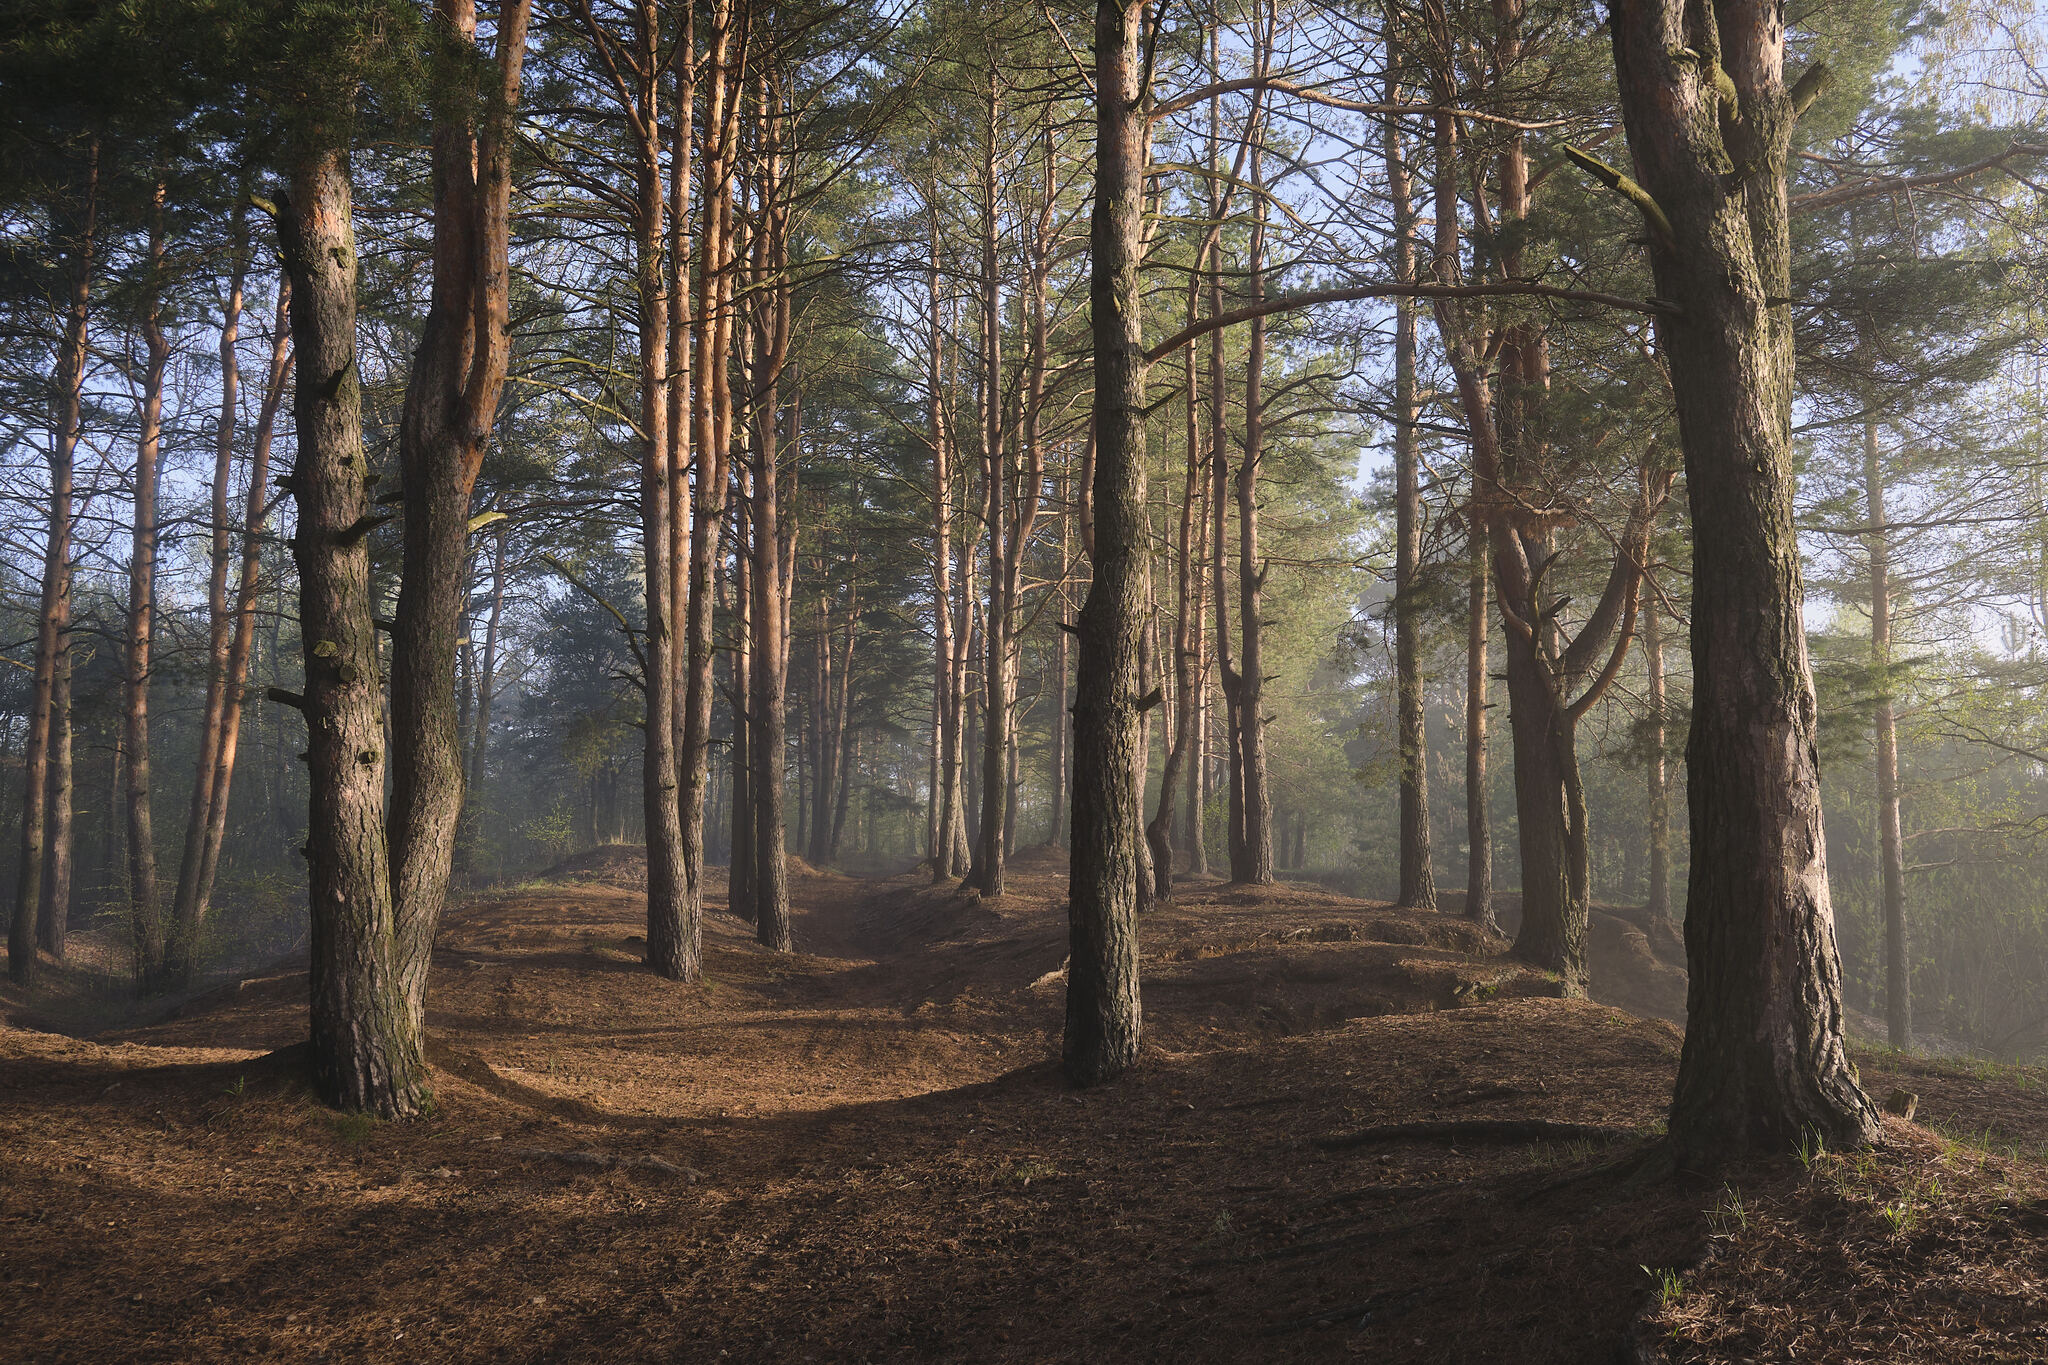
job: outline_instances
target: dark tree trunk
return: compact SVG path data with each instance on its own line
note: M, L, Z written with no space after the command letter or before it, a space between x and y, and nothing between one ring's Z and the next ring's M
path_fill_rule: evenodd
M1628 144L1648 198L1659 207L1650 255L1659 295L1674 306L1660 322L1684 449L1694 542L1692 726L1687 753L1691 848L1687 911L1688 1025L1671 1112L1670 1139L1681 1166L1710 1167L1749 1151L1787 1150L1809 1133L1834 1146L1865 1144L1879 1123L1845 1056L1838 956L1827 879L1816 738L1816 706L1803 628L1801 569L1793 521L1790 425L1793 366L1785 161L1798 102L1783 83L1783 14L1764 0L1618 0L1610 23Z
M392 781L388 822L398 967L415 1032L423 1032L427 968L448 890L464 793L464 771L455 689L457 644L468 594L470 499L491 433L509 358L509 244L513 113L519 97L531 0L514 0L499 15L496 38L497 85L478 120L452 113L439 117L433 139L433 280L428 315L408 382L397 447L403 501L402 576L395 613L390 694ZM474 0L437 0L437 11L466 42L475 42Z
M364 529L371 507L362 443L360 375L356 361L356 261L347 157L339 148L301 151L291 166L288 201L280 206L279 225L284 266L292 282L291 323L298 370L294 401L297 459L287 485L299 508L292 550L299 577L305 680L300 704L307 719L309 792L307 851L311 908L311 1027L316 1083L323 1099L343 1107L400 1117L418 1112L428 1093L421 1020L410 1007L398 967L385 829L385 761L378 646L372 616L369 545Z
M1140 32L1145 8L1134 0L1098 0L1096 12L1097 154L1092 226L1091 305L1095 375L1094 557L1092 582L1078 622L1079 662L1074 712L1076 756L1070 875L1070 957L1063 1050L1064 1074L1077 1085L1113 1080L1137 1061L1141 1030L1136 912L1140 855L1139 802L1139 649L1149 548L1145 509L1144 363L1139 283L1148 122L1141 86Z
M1246 373L1244 452L1236 475L1235 490L1238 519L1238 574L1241 645L1236 707L1237 747L1242 764L1241 839L1232 870L1233 882L1263 886L1274 881L1272 815L1265 746L1265 717L1263 713L1263 590L1268 568L1261 561L1257 483L1264 450L1263 372L1266 352L1266 321L1262 316L1251 321ZM1264 263L1267 201L1260 196L1255 207L1250 254L1248 302L1255 306L1265 298ZM1251 179L1254 187L1262 186L1262 149L1255 140L1251 154ZM1246 135L1257 140L1263 133L1256 124Z

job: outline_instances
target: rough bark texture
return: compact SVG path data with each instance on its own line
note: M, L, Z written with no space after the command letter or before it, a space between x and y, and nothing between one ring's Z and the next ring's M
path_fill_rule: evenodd
M1910 948L1906 912L1896 716L1891 683L1892 658L1890 552L1884 480L1876 421L1867 421L1864 434L1864 459L1868 524L1868 568L1871 599L1871 663L1879 688L1873 718L1875 745L1877 813L1885 942L1887 1031L1889 1044L1897 1049L1911 1047Z
M1136 911L1139 867L1139 649L1149 548L1145 512L1143 353L1139 268L1148 124L1140 90L1142 6L1135 0L1098 0L1095 28L1098 82L1096 183L1091 226L1091 302L1095 376L1094 575L1078 621L1079 656L1075 706L1075 775L1070 873L1070 958L1063 1049L1064 1074L1077 1085L1113 1080L1137 1060L1141 1029Z
M418 1111L428 1093L421 1020L409 1006L396 961L395 922L384 827L385 761L378 646L371 612L370 557L364 525L371 508L362 440L360 376L355 349L357 267L347 155L336 148L299 153L278 218L284 267L292 281L291 324L298 371L294 399L298 457L288 482L298 513L292 549L300 580L299 611L304 650L303 708L309 739L308 875L311 906L311 1033L316 1084L324 1100L342 1107L401 1117Z
M1670 1138L1680 1164L1705 1168L1752 1150L1787 1150L1809 1132L1833 1146L1869 1142L1879 1121L1845 1057L1838 956L1828 887L1815 734L1816 708L1803 627L1800 558L1793 524L1790 419L1793 379L1785 163L1795 111L1783 79L1783 11L1766 0L1619 0L1612 12L1612 35L1627 138L1639 181L1661 207L1672 236L1650 248L1658 294L1674 306L1660 324L1682 434L1694 537L1693 718L1687 753L1692 856L1685 930L1689 964L1688 1025L1671 1111Z
M402 573L393 634L390 716L392 779L388 827L399 971L408 1007L423 1025L428 960L447 895L465 788L456 688L456 656L467 595L471 496L492 430L509 357L509 245L513 110L518 104L531 2L517 0L500 11L496 37L496 87L488 92L478 121L453 112L437 118L432 151L434 200L433 279L428 315L409 378L399 432L398 459L403 497ZM466 40L475 41L474 0L437 0L437 16Z

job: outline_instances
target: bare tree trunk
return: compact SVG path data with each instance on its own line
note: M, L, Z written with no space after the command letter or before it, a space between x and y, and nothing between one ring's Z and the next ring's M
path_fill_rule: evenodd
M1660 919L1670 919L1670 821L1667 764L1665 755L1667 707L1661 619L1654 592L1646 593L1643 620L1651 746L1647 770L1648 868L1647 912Z
M1421 558L1422 516L1416 433L1416 304L1411 298L1396 300L1393 413L1397 551L1394 593L1396 683L1400 772L1398 904L1407 908L1435 910L1436 900L1431 851L1424 686L1421 669L1421 628L1418 578ZM1412 284L1418 279L1414 216L1409 175L1397 121L1385 123L1385 157L1394 221L1394 272L1397 283ZM1399 85L1390 76L1387 97L1391 104L1401 99Z
M421 1022L409 1005L399 969L385 829L385 762L378 646L372 617L369 548L364 528L371 507L362 444L360 376L356 361L356 259L347 157L338 147L299 150L290 169L289 195L278 216L284 267L292 280L291 323L298 370L294 401L297 459L287 482L299 509L292 553L298 569L305 677L303 697L272 693L303 708L308 728L308 856L311 909L311 1030L317 1088L329 1103L394 1116L416 1113L426 1098L427 1079Z
M10 978L18 984L31 984L39 974L38 944L61 959L69 913L71 858L69 651L73 466L81 424L91 286L97 243L99 149L96 141L90 147L78 215L58 218L56 247L69 258L69 294L65 329L57 350L55 427L49 458L51 482L24 767L25 784L19 859L9 939Z
M254 438L242 526L243 556L225 672L228 702L223 716L213 777L213 793L208 804L208 826L201 853L196 900L203 915L212 894L225 837L229 801L236 765L242 704L254 639L256 612L261 586L261 540L268 505L269 469L276 422L291 365L289 314L290 283L288 277L280 281L270 360Z
M712 23L698 78L705 85L700 264L695 319L692 416L696 474L694 528L690 549L688 662L684 703L684 738L680 773L682 846L685 874L683 943L700 945L706 857L706 809L716 662L715 586L720 560L720 529L725 517L731 425L729 359L732 337L733 206L730 198L737 116L730 71L740 28L732 0L714 0L707 12Z
M1137 1061L1141 1029L1136 913L1141 840L1136 783L1139 761L1139 649L1149 548L1145 509L1144 367L1139 284L1145 167L1150 153L1139 44L1145 7L1132 0L1098 0L1096 12L1097 132L1096 183L1092 214L1091 303L1095 374L1094 554L1092 582L1079 619L1079 666L1074 712L1076 762L1069 897L1070 957L1063 1050L1064 1074L1077 1085L1113 1080Z
M1889 531L1877 423L1867 419L1864 428L1864 463L1867 507L1872 666L1879 684L1874 716L1877 811L1885 940L1887 1027L1889 1045L1902 1049L1912 1046L1909 939L1906 910L1897 733L1892 677L1891 585L1889 569Z
M702 964L686 905L681 806L676 755L677 622L683 605L676 593L677 518L688 515L678 504L677 451L669 425L675 404L669 367L673 354L670 271L688 268L667 258L671 242L664 222L666 185L662 166L660 16L652 0L642 0L631 8L631 48L596 20L587 2L576 7L586 35L606 65L623 74L615 93L634 145L634 189L631 214L638 308L640 461L639 489L646 629L640 659L644 708L642 731L642 808L648 870L646 963L656 974L672 980L695 981Z
M954 595L953 558L954 449L945 401L944 343L937 190L928 189L928 343L927 403L928 439L932 460L932 564L935 637L933 702L935 747L931 858L933 880L943 879L953 871L953 843L962 795L959 782L961 735L956 660L964 644L956 638Z
M752 639L748 736L752 771L754 875L752 889L759 942L779 952L793 951L785 843L787 623L785 618L784 527L778 496L781 403L779 381L790 345L786 206L783 201L784 153L779 90L765 77L761 83L762 162L758 195L761 221L755 241L755 288L762 293L755 329L757 355L753 380L754 454L753 494Z
M1003 892L1005 767L1011 704L1009 650L1011 607L1007 592L1010 551L1009 484L1002 401L1002 324L998 253L999 239L997 143L999 135L996 59L992 50L986 56L987 75L980 168L980 278L977 292L980 360L979 406L984 520L988 547L988 597L983 630L982 713L978 822L967 883L986 897Z
M1242 839L1239 859L1232 868L1233 882L1263 886L1274 881L1271 797L1267 782L1263 705L1263 588L1267 570L1261 563L1257 492L1258 468L1263 456L1264 407L1263 375L1266 347L1266 322L1262 317L1251 322L1245 385L1245 449L1237 471L1235 491L1238 520L1238 575L1241 646L1236 712L1242 771ZM1255 305L1264 299L1265 202L1261 199L1255 212L1249 268L1249 302ZM1253 185L1261 184L1262 152L1255 142L1251 158Z
M1804 634L1800 564L1793 521L1790 426L1793 368L1785 159L1801 99L1783 83L1784 29L1778 8L1761 0L1620 0L1610 23L1627 139L1653 217L1651 259L1658 295L1675 306L1660 322L1684 449L1694 542L1692 726L1687 755L1692 838L1687 912L1688 1024L1671 1111L1670 1140L1681 1167L1709 1168L1749 1151L1785 1151L1810 1133L1832 1146L1864 1144L1878 1133L1878 1117L1845 1056L1838 956L1827 881L1816 741L1816 706ZM1701 60L1680 66L1669 55L1686 48Z
M149 740L149 709L155 604L156 525L164 384L171 349L161 321L164 262L167 248L163 220L165 186L160 180L154 190L150 222L143 324L147 355L135 474L124 669L123 742L127 758L124 797L128 838L128 865L131 914L139 948L138 971L145 991L157 992L172 985L166 975L169 936L158 893L150 790L152 774Z
M199 886L227 711L230 704L228 666L233 630L229 607L228 582L232 552L229 524L230 493L240 382L238 344L247 262L245 221L241 209L235 214L235 237L219 345L221 368L221 402L215 430L215 460L211 487L212 521L208 590L209 634L207 687L198 745L197 768L192 788L173 909L173 924L165 970L166 984L182 985L192 976L204 913Z
M1071 572L1071 529L1074 518L1072 505L1064 505L1060 519L1059 578L1056 588L1059 598L1059 613L1053 644L1055 711L1051 721L1052 740L1050 815L1046 842L1049 847L1059 848L1066 839L1071 747L1069 630L1072 622L1068 583ZM1068 478L1061 479L1062 487L1071 487ZM1068 504L1070 499L1062 497L1062 504Z
M1495 933L1499 928L1492 902L1492 853L1488 788L1487 748L1489 597L1488 541L1483 526L1475 525L1471 535L1468 581L1466 711L1466 816L1468 853L1464 917Z

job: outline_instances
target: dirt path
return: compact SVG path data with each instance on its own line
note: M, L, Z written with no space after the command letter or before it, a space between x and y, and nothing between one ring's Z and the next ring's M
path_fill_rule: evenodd
M31 1360L1174 1360L1610 1360L1651 1290L1641 1266L1690 1266L1708 1244L1711 1191L1669 1182L1634 1189L1600 1164L1638 1150L1659 1122L1679 1039L1672 1025L1550 995L1550 982L1499 959L1463 924L1289 886L1256 893L1204 884L1145 921L1147 1057L1139 1073L1101 1092L1071 1093L1055 1075L1064 947L1060 867L1026 857L1008 896L988 905L908 879L876 883L810 872L796 878L798 955L762 952L736 919L712 917L705 985L678 988L638 969L641 906L628 863L594 860L569 880L487 898L453 912L437 951L431 1023L440 1112L424 1124L387 1126L340 1118L311 1103L284 1048L303 1036L303 974L282 973L215 992L164 1023L91 1042L0 1028L0 1293L10 1357ZM1617 1129L1614 1144L1402 1144L1331 1150L1315 1140L1378 1122L1541 1118ZM1915 1076L1928 1109L2038 1142L2012 1087L1981 1075ZM1798 1173L1759 1175L1758 1200Z

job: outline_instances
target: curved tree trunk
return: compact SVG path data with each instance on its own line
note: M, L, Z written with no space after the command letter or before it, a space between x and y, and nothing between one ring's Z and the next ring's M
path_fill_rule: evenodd
M199 882L203 863L229 700L228 661L234 631L229 609L228 582L232 552L229 525L230 492L239 390L238 339L247 264L245 223L239 209L235 218L235 240L218 351L221 364L221 401L215 429L215 459L211 486L211 521L208 591L208 671L197 758L173 903L172 927L165 973L168 984L183 985L192 975L204 911Z
M1687 914L1688 1024L1671 1111L1670 1138L1681 1165L1708 1168L1748 1151L1787 1150L1809 1133L1832 1145L1867 1143L1879 1123L1845 1056L1838 956L1826 874L1814 695L1804 633L1800 560L1793 520L1790 424L1793 366L1785 161L1798 104L1783 82L1784 32L1780 10L1762 0L1618 0L1611 27L1628 143L1648 197L1659 207L1650 256L1659 295L1675 306L1660 322L1683 443L1694 540L1692 728L1687 752L1691 845ZM1697 49L1702 60L1681 66L1669 53Z

